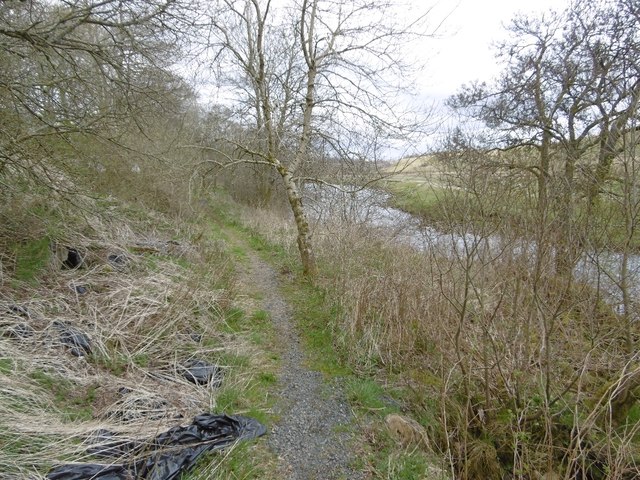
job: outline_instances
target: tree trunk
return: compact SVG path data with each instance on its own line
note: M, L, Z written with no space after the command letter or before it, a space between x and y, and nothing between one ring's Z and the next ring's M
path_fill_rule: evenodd
M312 246L310 230L308 219L303 207L301 195L291 174L284 166L280 165L278 169L286 189L287 197L293 213L297 230L297 242L304 274L305 276L310 278L315 276L317 272L317 268Z
M566 160L565 166L563 192L561 198L562 202L558 215L560 222L559 236L556 248L556 273L561 276L571 278L576 261L578 257L578 247L575 243L574 220L574 182L576 158L570 151Z
M623 207L625 218L625 230L626 236L623 249L619 288L622 294L623 306L623 313L622 317L625 342L625 347L628 361L630 362L635 352L635 348L633 336L633 316L631 311L633 302L631 287L631 273L629 270L629 266L632 244L636 231L637 221L636 219L638 203L637 194L637 182L635 162L635 135L632 133L630 137L632 148L631 152L625 152L623 194Z

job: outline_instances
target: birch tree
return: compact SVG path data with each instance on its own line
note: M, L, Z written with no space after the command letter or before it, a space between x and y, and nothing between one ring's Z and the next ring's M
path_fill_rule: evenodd
M219 138L208 147L222 151L222 144L233 144L238 155L217 161L223 168L247 162L274 170L281 180L297 227L297 242L304 273L312 277L316 270L309 220L303 204L302 188L305 181L322 181L319 177L305 178L305 166L321 157L337 158L344 165L366 160L374 162L391 140L408 138L419 130L421 120L402 106L402 94L408 87L409 67L404 61L409 55L401 48L407 40L424 34L424 13L412 16L410 21L399 15L397 2L383 1L374 3L362 0L299 0L283 5L267 0L219 0L212 16L212 44L218 64L220 88L232 94L238 120L246 126L245 138Z

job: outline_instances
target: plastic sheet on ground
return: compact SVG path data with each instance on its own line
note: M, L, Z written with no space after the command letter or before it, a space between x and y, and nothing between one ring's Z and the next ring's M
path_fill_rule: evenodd
M230 445L237 441L255 438L266 434L266 428L256 420L247 417L220 415L206 413L196 416L191 425L174 427L148 441L129 441L117 440L107 432L101 430L99 438L108 442L92 446L87 453L101 457L116 458L118 463L98 464L72 464L60 466L51 470L47 476L48 480L83 480L87 479L106 480L142 479L147 480L173 480L195 465L198 458L206 452L220 449Z
M16 339L28 339L34 335L35 331L31 326L25 323L18 323L12 327L7 330L4 335Z
M127 264L129 262L128 261L127 257L123 254L109 254L107 258L108 262L112 265L117 267L121 267Z
M214 387L219 387L222 382L222 372L219 366L197 359L186 362L182 367L182 374L184 378L197 385L205 385L210 384Z
M53 325L57 328L60 333L60 342L72 348L70 350L74 356L83 356L91 353L91 343L89 337L81 331L62 322L54 321Z
M88 289L86 286L82 285L70 285L71 289L75 291L78 295L83 295L87 293L88 293Z
M12 304L7 307L7 311L8 313L12 313L23 317L30 318L30 316L29 312L25 307L18 305Z
M63 262L63 268L69 269L73 269L78 268L82 265L83 261L82 257L77 249L67 247L67 258Z

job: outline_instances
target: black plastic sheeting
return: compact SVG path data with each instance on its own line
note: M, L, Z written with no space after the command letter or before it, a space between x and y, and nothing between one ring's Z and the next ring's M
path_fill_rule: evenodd
M47 475L48 480L129 480L133 479L156 480L173 480L194 466L198 458L204 453L224 448L240 440L247 440L259 437L266 433L266 428L256 420L249 417L220 415L207 413L196 416L191 425L175 427L157 436L149 441L128 441L116 440L91 447L87 453L102 457L117 458L120 463L100 464L72 464L60 466L53 469ZM103 440L117 437L105 431L101 431L99 437Z
M51 472L47 478L54 479L76 480L87 479L114 480L131 480L135 478L129 470L125 469L120 465L109 465L87 464L85 465L71 465L60 467Z
M91 343L89 337L83 332L62 322L54 321L53 325L57 328L60 333L60 342L70 347L70 350L73 355L79 357L91 353Z
M123 254L109 254L107 258L108 262L115 266L120 267L125 265L129 262L128 261L127 257Z
M19 323L8 329L5 333L5 335L11 338L18 339L22 339L22 340L30 338L34 335L35 331L31 326L25 323Z
M23 317L30 318L30 314L28 310L24 307L19 305L12 304L7 307L7 311L8 313L12 313Z
M185 379L197 385L206 385L210 384L214 387L219 387L222 383L222 371L219 366L197 359L186 362L182 367L183 369L182 374Z
M82 265L83 261L82 257L77 249L73 248L67 247L67 258L63 262L63 268L69 269L73 269L78 268Z

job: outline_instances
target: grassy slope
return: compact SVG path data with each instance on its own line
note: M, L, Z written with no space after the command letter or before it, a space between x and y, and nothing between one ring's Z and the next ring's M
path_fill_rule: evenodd
M391 201L392 206L403 210L425 219L436 222L441 220L441 213L438 207L444 196L447 183L447 176L442 174L442 170L432 157L426 156L422 157L401 159L396 165L387 168L385 172L391 176L381 183L381 187L392 194Z
M401 159L397 164L386 169L386 173L392 175L380 186L392 194L391 205L417 216L429 223L438 224L467 221L471 218L490 218L493 223L507 222L521 226L531 224L530 214L535 210L535 198L531 196L535 189L532 176L526 176L506 181L504 188L510 190L507 205L500 202L500 193L492 192L484 192L485 198L478 197L464 212L465 219L456 206L456 197L462 195L463 190L472 198L476 195L468 184L456 177L456 173L432 157L424 157ZM587 231L584 235L594 248L609 248L613 250L622 250L627 242L627 238L620 186L612 181L591 212L582 201L583 193L577 192L575 219ZM640 252L640 234L636 228L629 244L632 251ZM488 173L478 170L480 179L484 175L494 176L497 181L508 169ZM490 204L488 208L480 203Z
M13 476L44 475L51 466L71 461L91 461L84 452L88 434L100 427L130 438L148 437L205 411L253 416L269 426L273 421L270 410L277 361L270 355L271 329L265 313L237 300L246 292L235 291L235 264L241 261L225 243L223 229L208 215L184 222L113 201L104 217L104 205L90 205L97 214L88 219L88 224L67 222L64 237L54 238L60 220L50 216L43 228L25 232L21 239L4 236L2 292L0 302L0 471ZM211 455L188 478L269 478L274 459L262 441L240 444L221 455ZM196 358L218 365L225 373L220 388L193 385L180 374L180 363ZM61 322L87 334L91 341L92 352L78 359L61 341L56 321ZM63 244L77 248L85 258L84 268L66 271L50 247L55 244L60 252ZM127 260L121 265L109 262L108 255L119 254Z
M384 416L401 411L410 392L378 382L371 372L356 370L343 346L337 342L334 330L339 312L327 302L325 291L300 280L296 255L239 223L228 200L218 199L192 219L181 221L128 204L110 201L89 206L97 213L87 222L61 224L63 216L49 216L44 224L19 240L6 237L2 243L8 252L0 308L0 383L0 470L14 476L43 475L54 465L71 461L92 461L85 456L86 438L99 427L133 438L149 436L206 411L253 416L270 427L276 420L271 413L279 358L273 353L273 333L267 313L256 308L259 293L245 291L234 273L247 259L247 249L252 249L286 273L284 291L294 310L315 368L342 382L359 421L362 442L359 448L362 467L376 478L413 479L432 468L433 458L429 453L397 444L385 428ZM263 440L239 444L223 454L208 455L185 479L275 478L275 459ZM222 386L216 390L193 385L176 373L176 365L193 357L220 365L225 373ZM78 360L59 342L54 321L63 322L88 334L92 343L92 353ZM62 270L60 260L51 250L52 245L77 247L87 261L85 269ZM22 338L13 334L27 322L33 329L33 336ZM126 265L112 265L107 257L114 253L126 256ZM78 293L74 286L86 287L88 293ZM26 309L30 319L12 306Z

